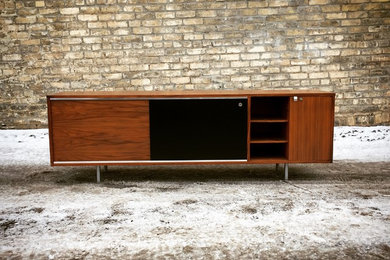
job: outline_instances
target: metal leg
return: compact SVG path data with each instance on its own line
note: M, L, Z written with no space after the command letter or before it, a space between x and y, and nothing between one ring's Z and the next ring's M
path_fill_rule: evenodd
M100 183L100 166L97 166L97 183Z
M104 171L107 172L108 170L108 166L106 164L104 167Z
M285 179L287 182L288 178L288 164L286 163L284 165L284 169Z
M278 162L275 166L275 171L278 171L279 170L279 166Z

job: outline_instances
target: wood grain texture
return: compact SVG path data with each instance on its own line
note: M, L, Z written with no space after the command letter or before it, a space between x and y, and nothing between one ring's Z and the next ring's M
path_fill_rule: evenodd
M305 97L300 101L294 101L291 97L290 102L289 138L289 162L301 163L324 162L332 162L333 150L333 138L334 116L334 97L313 97Z
M150 160L149 111L149 101L55 101L51 100L49 104L51 117L50 121L52 144L52 161L82 161L133 160Z
M70 92L64 92L49 94L48 97L53 98L124 98L142 98L146 99L151 98L178 98L182 97L186 98L191 97L233 97L264 96L270 96L274 97L279 96L287 96L298 95L305 96L309 95L324 96L329 96L334 95L334 93L312 90L280 90L276 91L270 90L198 90L194 91L110 91L104 92L106 91Z

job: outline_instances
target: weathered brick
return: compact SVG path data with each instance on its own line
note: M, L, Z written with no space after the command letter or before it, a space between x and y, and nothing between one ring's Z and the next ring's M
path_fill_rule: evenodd
M264 52L266 51L264 46L255 46L250 48L249 47L248 52Z
M286 72L291 73L299 72L301 71L301 67L299 66L291 66L287 67L282 67L281 70L282 72Z
M160 20L144 20L143 22L142 20L142 25L145 26L152 26L150 27L156 26L160 26L162 25L162 21Z
M198 63L191 63L190 66L191 69L205 69L209 68L209 64L207 63L200 62Z
M133 28L133 33L136 34L150 34L152 33L152 29L147 27L140 27L136 28Z
M189 34L185 34L184 36L184 40L202 40L203 38L203 34L198 33L200 34L198 34L193 33Z
M241 59L244 60L254 60L259 59L260 55L256 53L246 54L242 53L244 54L241 54Z
M342 5L342 11L346 12L357 11L361 10L364 7L360 4L346 4Z
M282 0L270 0L268 1L269 3L269 7L281 7L288 6L288 1Z
M144 71L149 70L149 65L145 64L139 64L137 65L130 65L130 71Z
M131 84L134 85L142 86L143 85L149 85L150 83L150 79L133 79L132 81L131 79Z
M84 14L80 14L79 16L78 14L78 19L81 21L97 21L98 19L97 15Z
M326 42L322 42L324 43L311 43L307 45L308 47L308 49L315 49L313 50L320 49L327 49L328 47L328 43Z
M73 30L69 31L70 36L88 36L89 34L89 30L81 29L79 30Z
M312 5L323 5L328 4L330 0L309 0L309 4Z
M221 60L230 60L228 61L235 60L239 60L239 54L224 54L220 56L221 58Z
M329 72L330 79L331 78L347 78L348 76L348 72L346 71L339 71L335 72Z
M120 14L116 14L115 16L115 20L130 20L135 19L135 14L133 13L122 13Z
M278 67L274 67L268 66L270 67L262 67L261 70L262 73L278 73L280 72L280 68Z
M25 17L16 17L15 22L18 24L31 24L36 22L37 21L37 17L35 16L27 16Z
M9 55L4 55L2 59L4 61L18 61L22 59L22 58L21 54L7 54Z
M194 18L190 19L183 19L184 26L185 25L200 25L204 23L204 22L203 18Z
M202 10L204 11L199 11L197 12L197 16L202 17L216 17L217 15L216 11L214 10Z
M169 41L179 41L183 39L183 36L179 34L165 34L163 37L164 40Z
M151 70L165 70L169 69L169 65L165 63L161 63L163 64L151 64L150 67Z
M122 79L122 73L105 73L104 75L103 73L103 78L110 80L117 80Z
M70 84L69 82L51 82L50 85L54 88L64 89L69 88Z
M98 20L101 21L111 21L115 19L114 15L112 14L98 14Z
M230 63L232 68L240 68L249 67L250 63L249 61L233 61Z
M143 39L145 42L149 41L153 41L153 42L157 41L161 41L163 39L162 35L145 35L144 37L143 35Z
M300 36L305 35L306 31L303 29L287 29L286 32L287 35L290 36Z
M64 15L73 15L78 14L80 10L79 9L78 7L74 7L70 8L62 8L60 9L60 13Z
M128 72L129 70L129 65L112 65L114 66L110 66L110 70L113 72Z
M293 73L289 74L290 78L293 79L304 79L308 78L308 74L306 73Z
M97 28L107 28L107 23L105 22L88 22L88 28L96 29Z
M170 19L168 20L164 20L163 24L166 26L177 26L182 24L183 22L183 20L179 19Z
M241 76L237 75L239 76L232 76L231 79L232 82L238 82L249 81L250 79L250 77L248 76L243 76L239 75Z
M155 15L157 19L170 19L175 18L175 12L156 12Z
M260 8L262 9L258 9L258 14L261 15L266 15L264 16L270 15L274 15L278 14L278 10L280 9L274 8Z
M83 58L83 53L81 52L68 52L70 53L66 53L64 57L66 59L79 59Z
M128 27L128 25L126 21L108 21L107 24L108 27L111 28L123 28Z
M347 17L346 13L328 13L327 15L326 13L326 18L329 19L345 19Z
M336 56L340 55L340 50L322 50L321 52L321 56L329 57L330 56Z
M323 78L327 78L328 76L328 72L317 72L313 73L309 73L309 78L312 79Z
M337 12L341 11L341 6L339 5L325 5L321 6L322 13L323 12Z
M35 1L35 7L39 7L37 8L41 7L44 7L45 6L45 2L43 1Z
M98 43L102 43L102 38L96 37L87 37L83 38L84 43L89 44Z
M361 24L361 20L359 19L352 19L348 20L342 20L341 25L344 26L356 26Z
M178 11L175 13L177 18L188 18L195 17L195 13L196 15L195 11Z
M175 77L171 79L171 82L175 84L183 84L190 83L190 77Z

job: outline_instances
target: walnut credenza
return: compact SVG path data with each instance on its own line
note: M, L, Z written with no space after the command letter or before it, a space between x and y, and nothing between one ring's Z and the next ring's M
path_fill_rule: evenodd
M97 180L100 181L100 165L188 164L219 164L223 163L284 164L286 180L288 176L288 163L332 163L333 145L334 107L335 94L330 92L286 90L287 91L200 91L108 92L63 92L47 96L50 145L50 160L52 166L81 165L97 165Z

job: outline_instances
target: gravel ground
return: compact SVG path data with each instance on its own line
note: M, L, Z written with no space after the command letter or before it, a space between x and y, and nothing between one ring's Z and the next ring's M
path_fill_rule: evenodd
M337 161L332 164L299 164L290 166L290 178L288 182L282 181L282 171L276 172L272 165L188 166L109 167L109 171L102 174L103 183L95 184L95 167L52 167L41 165L0 165L0 259L32 258L37 259L113 259L276 259L390 259L390 162L357 162Z

